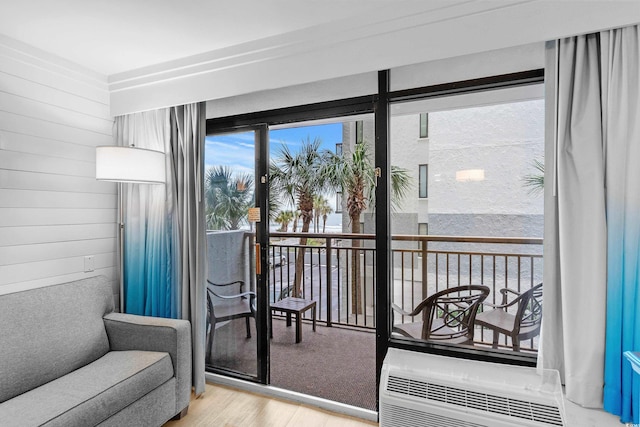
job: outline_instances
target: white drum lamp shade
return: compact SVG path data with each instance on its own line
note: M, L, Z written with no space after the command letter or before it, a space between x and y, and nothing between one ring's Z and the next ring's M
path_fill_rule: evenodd
M163 152L133 147L109 146L100 146L96 148L96 179L106 181L138 183L166 183L165 170L165 155Z

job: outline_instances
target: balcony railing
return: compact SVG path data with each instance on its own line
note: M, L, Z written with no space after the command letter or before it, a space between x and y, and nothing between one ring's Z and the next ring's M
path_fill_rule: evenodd
M481 284L489 287L491 292L486 302L500 304L500 289L509 288L521 293L541 282L543 269L542 238L498 238L416 235L393 235L392 240L393 284L392 299L395 304L409 311L429 295L442 289L469 284ZM317 301L317 319L329 326L336 324L364 328L375 328L376 288L375 274L376 252L374 246L375 235L346 233L338 234L272 232L270 246L270 302L292 295L296 272L295 261L304 247L304 267L301 273L300 297ZM477 344L491 344L491 331L478 328L476 335ZM537 351L537 338L521 343L521 350ZM359 274L360 293L354 302L354 274ZM300 236L307 238L307 245L299 245ZM509 349L510 344L505 338L500 345ZM354 260L360 264L355 269ZM359 247L354 247L354 242L358 242Z
M495 304L501 304L500 288L508 288L519 293L523 292L543 281L543 270L542 239L532 238L497 238L479 237L395 235L393 239L393 302L407 311L411 311L421 300L436 292L453 287L475 284L484 285L490 287L490 293L485 302ZM475 337L476 344L487 344L492 342L491 331L477 326ZM537 351L537 338L521 343L521 350ZM500 346L509 348L512 344L505 338L500 342ZM394 321L414 321L403 317ZM518 306L513 306L508 311L515 312ZM484 304L479 310L484 310Z
M270 253L270 302L274 302L281 297L290 296L295 282L295 262L301 249L305 251L302 275L301 298L316 300L318 306L317 319L329 326L336 324L369 328L375 328L374 318L375 308L375 250L372 246L375 235L352 234L280 233L275 231L271 234ZM352 310L354 303L352 291L354 272L359 271L361 292L359 302L360 310ZM354 250L358 256L360 267L354 270ZM307 245L301 245L297 243L300 237L307 237ZM362 246L354 249L354 241L359 242Z

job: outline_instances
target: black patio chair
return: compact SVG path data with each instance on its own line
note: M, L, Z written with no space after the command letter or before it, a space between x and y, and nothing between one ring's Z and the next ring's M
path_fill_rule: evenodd
M221 284L216 284L207 279L207 308L208 314L207 319L209 334L207 343L206 358L208 364L210 361L216 325L221 322L244 318L246 322L246 328L247 338L251 338L250 322L250 318L255 318L255 303L256 293L249 291L243 293L244 281L237 281Z
M506 288L500 290L502 297L502 303L497 305L489 303L484 303L485 306L493 307L494 309L480 313L476 317L476 324L493 330L493 348L498 348L499 335L504 334L511 337L513 350L517 352L520 351L520 342L527 339L530 339L540 334L540 330L542 317L542 306L543 284L541 283L522 293ZM516 313L509 313L506 309L517 304ZM515 296L512 301L508 302L509 296Z
M480 285L470 285L445 289L430 296L417 305L413 311L409 312L392 303L392 310L404 316L414 317L421 314L421 320L415 322L394 324L392 331L407 337L429 341L444 342L458 344L472 344L474 336L474 327L476 315L479 305L488 295L490 291L488 287Z

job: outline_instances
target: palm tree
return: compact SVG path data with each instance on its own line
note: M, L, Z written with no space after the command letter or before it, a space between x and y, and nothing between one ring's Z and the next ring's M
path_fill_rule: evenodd
M312 142L308 136L307 139L302 141L302 147L300 151L294 154L290 150L288 146L284 145L270 166L271 191L282 194L289 198L298 209L302 220L301 233L308 233L310 224L313 218L314 196L324 193L328 183L327 176L322 174L326 169L327 162L331 153L327 150L321 150L321 139L316 137ZM296 271L292 296L297 298L300 293L300 286L304 264L305 246L307 242L307 237L300 237L300 247L296 260Z
M208 229L223 230L237 230L246 219L248 210L254 203L254 184L253 177L249 174L234 175L229 166L213 166L206 171L205 182L206 220Z
M375 206L375 192L376 178L375 169L369 153L370 147L365 141L356 144L350 156L346 152L341 156L332 154L325 174L329 176L333 186L347 195L346 205L351 224L351 233L360 234L360 215L370 206ZM359 254L360 240L354 239L352 243L352 261L351 265L352 279L352 313L362 314L361 295L360 258ZM410 188L410 176L407 169L391 166L391 204L394 209Z
M323 219L323 224L322 233L325 233L327 219L329 214L332 213L333 210L329 204L328 203L322 207L320 211L321 214Z
M327 199L322 196L318 195L314 197L314 232L319 233L320 231L320 217L324 217L324 221L326 224L326 217L332 210ZM323 233L324 231L324 225L323 227Z
M280 231L287 232L288 230L289 223L293 220L294 216L294 212L289 210L284 210L286 211L279 211L275 219L275 221L281 225Z
M544 175L545 167L543 162L534 158L533 162L533 166L537 171L537 173L530 174L526 175L522 178L524 186L529 188L529 194L537 194L543 191L544 187Z

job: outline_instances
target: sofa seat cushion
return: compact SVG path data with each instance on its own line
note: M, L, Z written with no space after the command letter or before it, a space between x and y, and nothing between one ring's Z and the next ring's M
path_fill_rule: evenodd
M8 421L11 426L41 426L94 426L105 420L169 380L174 376L172 363L168 353L139 351L111 351L99 359L66 375L0 404L0 420Z

